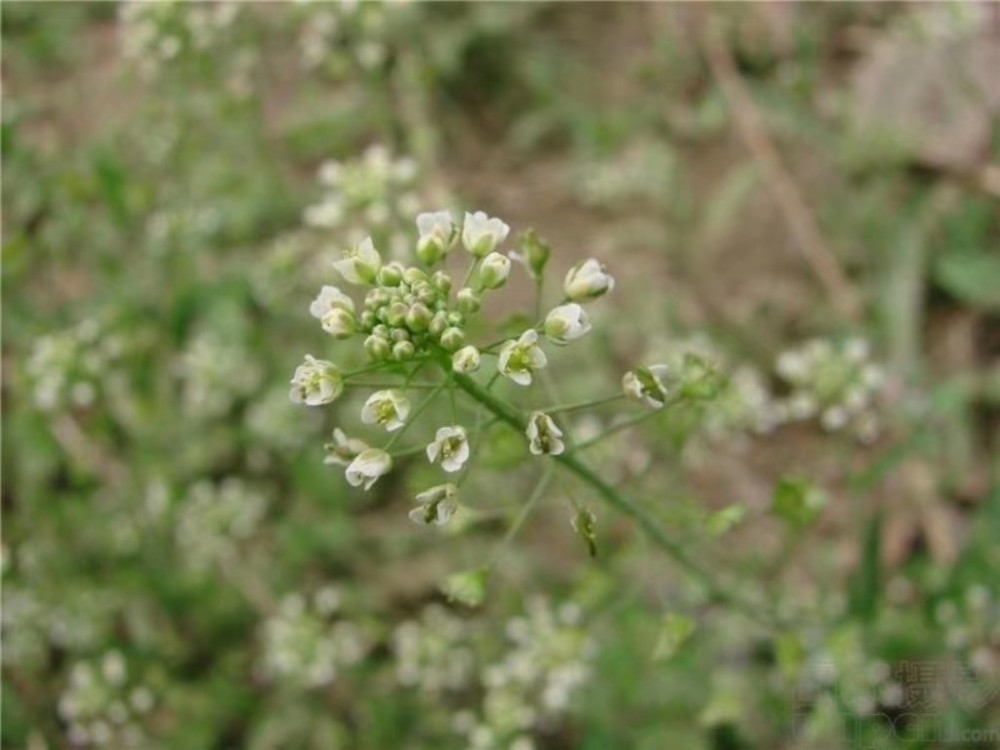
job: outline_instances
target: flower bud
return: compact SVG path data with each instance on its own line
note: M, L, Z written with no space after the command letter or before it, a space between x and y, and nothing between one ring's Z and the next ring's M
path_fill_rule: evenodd
M579 304L571 303L553 308L546 317L543 328L545 334L554 344L563 345L584 335L591 329L590 323L584 310Z
M537 236L533 230L529 230L518 238L518 250L511 253L510 257L524 265L533 279L537 282L541 278L550 256L551 250L549 246Z
M323 317L321 323L323 329L335 338L342 339L348 338L356 332L357 328L357 321L353 313L339 307L335 307L330 309Z
M397 327L403 325L409 309L405 303L398 301L393 303L389 306L385 322L392 327Z
M392 263L384 266L379 270L377 278L379 284L385 287L397 287L401 282L404 274L398 263Z
M389 357L391 349L389 342L384 338L372 334L365 339L364 346L366 352L373 361L383 361Z
M564 282L564 290L567 297L573 302L582 302L599 297L614 288L614 278L605 272L605 267L595 259L588 259L574 266L568 273Z
M450 326L461 327L464 323L464 317L461 312L453 312L447 313L447 319Z
M488 289L495 289L503 286L508 278L511 264L510 259L500 253L492 252L483 259L479 273L479 282L482 287Z
M435 313L429 326L429 332L435 336L440 336L448 326L447 315L443 310Z
M460 348L464 343L464 334L462 330L456 327L449 327L441 334L440 341L441 346L448 351L454 351Z
M408 267L403 273L403 280L412 287L417 285L422 282L428 282L429 279L426 273L417 267Z
M391 329L390 336L390 340L394 343L402 341L409 341L411 338L408 331L402 327Z
M406 315L406 323L409 328L414 331L422 331L427 329L432 319L432 315L429 309L423 303L416 303L410 307Z
M481 307L481 297L476 291L469 287L465 287L458 292L457 297L457 304L460 311L466 314L473 314L479 311Z
M362 328L366 330L371 330L376 325L377 321L375 313L370 310L365 310L360 316L359 320Z
M447 295L450 292L453 285L453 281L450 275L443 271L439 270L433 274L431 282L436 289L443 294Z
M453 370L458 373L467 373L475 371L480 367L481 361L481 354L475 346L468 345L455 352L452 358L452 362Z
M407 361L413 359L416 353L414 345L409 341L401 341L394 344L392 348L392 355L395 360L400 361Z

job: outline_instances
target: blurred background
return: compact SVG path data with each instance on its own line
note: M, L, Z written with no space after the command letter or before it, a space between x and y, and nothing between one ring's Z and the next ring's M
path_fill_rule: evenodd
M907 4L351 3L7 3L2 4L3 355L2 742L3 748L650 748L983 748L1000 746L1000 459L1000 6L990 3ZM369 233L388 256L406 256L418 211L481 209L549 242L556 275L584 256L602 258L619 284L594 310L594 333L553 360L553 374L568 401L614 393L625 369L697 353L727 375L714 401L660 415L597 445L588 455L603 477L649 509L688 551L784 626L770 629L716 602L583 487L553 487L515 538L503 539L539 474L520 437L499 427L486 433L462 520L438 531L409 523L410 498L435 476L416 456L365 494L349 488L323 451L335 426L363 437L355 395L320 410L290 404L287 380L306 352L359 367L357 348L329 340L307 310L342 248ZM492 560L485 596L443 597L441 585ZM576 415L565 427L581 440L617 423L612 408ZM597 516L595 559L569 522L581 501ZM527 298L525 276L490 313L498 322Z

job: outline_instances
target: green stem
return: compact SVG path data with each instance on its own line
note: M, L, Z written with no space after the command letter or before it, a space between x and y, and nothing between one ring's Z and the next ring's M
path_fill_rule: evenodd
M649 539L703 586L716 601L728 604L740 610L749 617L763 624L771 625L770 619L758 608L738 595L726 589L705 569L692 559L684 548L661 529L659 523L648 511L625 498L602 479L573 453L564 453L550 458L591 487L608 505L633 519L640 527ZM526 430L526 421L514 407L496 397L467 375L455 373L455 381L468 395L482 404L500 420L522 433Z
M626 397L622 394L617 394L600 399L563 405L558 405L540 409L542 411L548 414L564 412L596 407L621 400Z
M388 453L391 448L416 420L420 413L426 409L442 389L449 384L447 380L435 387L433 391L412 411L405 423L400 429L395 432L383 449Z

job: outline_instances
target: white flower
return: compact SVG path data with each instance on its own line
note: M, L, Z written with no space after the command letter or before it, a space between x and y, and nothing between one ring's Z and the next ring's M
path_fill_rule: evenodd
M318 360L307 354L304 363L297 367L291 381L290 399L294 402L314 406L330 403L342 393L344 388L343 377L339 369L333 363L323 360Z
M367 424L378 424L383 426L390 432L400 429L404 424L410 410L410 403L398 390L381 390L371 395L364 405L361 414L362 421Z
M529 417L526 434L529 440L529 447L532 454L537 455L558 455L564 452L565 446L561 438L563 433L549 416L542 412L536 410Z
M339 339L346 339L353 335L357 329L357 319L353 313L344 309L338 307L334 307L327 312L323 317L321 321L322 328L333 337Z
M658 364L626 372L622 379L623 393L627 398L644 403L653 408L661 408L676 392L679 384L671 368L666 365Z
M342 222L344 214L344 208L342 202L337 198L327 198L320 202L306 208L303 214L303 221L309 226L322 229L331 229L338 226Z
M543 328L545 334L554 344L563 345L584 335L592 329L587 315L582 306L575 303L570 303L553 308L546 317Z
M454 498L457 494L457 486L451 483L445 483L431 488L417 495L415 499L420 505L409 512L409 518L418 524L427 525L433 523L439 525L443 525L448 522L457 510L458 505Z
M458 350L452 357L452 366L454 371L458 373L466 373L474 371L480 367L481 361L481 356L479 351L475 346L469 345Z
M530 385L532 381L532 371L546 367L547 358L537 343L539 334L532 328L523 333L517 341L511 340L506 342L502 347L499 353L498 368L501 373L519 385Z
M448 252L453 246L458 230L449 211L441 211L431 213L422 213L417 216L416 222L419 233L416 251L418 257L426 264L432 265Z
M391 470L392 464L391 456L383 450L375 448L368 448L360 453L348 466L345 472L346 480L353 486L364 484L364 489L368 491L378 478L386 474Z
M498 218L489 218L484 212L480 211L473 214L466 212L462 232L462 240L465 247L471 254L480 258L492 252L507 236L509 232L509 226Z
M321 288L320 293L310 305L309 310L310 314L315 318L322 320L325 315L334 309L342 309L352 313L355 311L354 301L335 286L326 285Z
M453 473L462 469L470 454L470 449L464 428L456 425L439 428L436 433L434 441L427 446L426 451L428 459L432 464L440 460L441 467L447 472Z
M370 447L366 442L356 438L349 438L339 427L333 431L333 442L325 444L326 456L323 463L336 465L347 466L361 453Z
M381 257L375 248L371 237L365 237L358 245L353 248L344 251L342 259L333 263L334 267L347 282L355 284L372 284L382 264Z
M502 287L506 282L510 272L511 266L511 261L508 257L496 252L492 252L483 259L480 269L479 276L480 287L487 289L496 289Z
M595 259L588 259L577 264L568 272L564 282L564 290L567 297L573 302L581 302L601 296L614 288L614 278L606 273L605 267Z

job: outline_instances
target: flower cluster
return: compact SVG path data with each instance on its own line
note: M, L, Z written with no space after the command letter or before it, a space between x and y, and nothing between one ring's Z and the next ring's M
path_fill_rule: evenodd
M386 38L389 9L395 4L368 2L340 2L336 3L318 3L307 11L299 36L302 63L307 69L323 71L336 78L342 78L357 69L368 71L376 70L387 58Z
M780 403L781 414L785 421L818 418L822 427L830 432L852 426L861 439L868 441L876 437L878 426L872 411L872 407L885 381L884 370L871 361L870 347L866 341L854 338L837 343L817 338L798 348L784 352L778 357L775 368L778 375L790 385L791 393Z
M310 597L295 593L284 598L273 616L266 620L263 627L263 672L271 678L304 688L317 688L331 684L340 669L360 662L368 651L369 642L362 629L356 623L336 618L341 606L341 595L335 587L327 586L319 589Z
M142 748L151 746L143 727L144 718L155 706L154 692L146 685L129 679L127 664L123 656L117 651L107 652L97 663L85 662L77 663L70 672L69 683L58 704L59 714L67 726L68 738L72 746L127 748Z
M370 146L358 159L346 161L327 160L319 166L318 179L323 192L320 199L304 211L303 220L306 226L325 231L337 230L356 245L369 233L383 246L391 257L402 257L406 251L406 235L404 230L407 219L415 213L419 204L417 188L418 166L415 160L407 156L395 156L386 148L378 144Z
M596 646L582 626L580 608L570 603L554 609L548 600L538 597L529 600L524 614L510 619L503 625L507 643L499 654L479 622L455 618L437 604L424 609L419 619L401 624L394 633L393 644L400 684L416 688L436 701L449 699L463 701L452 722L452 730L463 738L464 746L481 749L534 747L533 734L541 728L550 728L569 711L578 692L589 680ZM481 696L473 706L463 700L472 695Z
M337 286L324 285L308 309L326 333L336 340L359 339L371 365L351 374L331 362L308 354L291 379L291 401L313 406L330 403L358 382L353 378L379 371L404 376L402 381L374 389L361 408L361 422L389 432L388 445L379 449L338 429L327 447L327 463L343 465L348 483L368 489L394 465L390 450L418 416L441 391L451 394L453 422L437 427L423 449L428 461L447 474L460 474L457 480L437 485L418 494L410 517L419 524L445 524L458 509L458 489L474 449L475 433L456 419L455 392L490 386L500 377L519 387L530 387L550 361L544 343L561 348L587 334L592 328L584 305L614 289L614 280L599 261L590 258L574 265L564 277L561 301L532 326L484 347L470 342L473 320L480 314L485 297L507 284L514 261L523 265L533 279L539 280L549 258L549 248L530 231L519 239L517 250L505 254L501 249L511 230L505 222L482 212L466 213L460 224L448 210L417 215L417 237L412 247L415 264L385 260L371 237L365 237L344 251L332 265L346 283L366 290L361 304ZM553 417L542 409L524 414L525 439L532 454L557 456L566 450L563 433ZM462 282L456 284L451 274L438 266L461 245L468 263ZM426 365L437 365L439 379L429 382L420 379ZM472 376L492 370L488 385L478 385ZM410 395L421 390L429 392L425 399Z
M656 410L685 397L708 399L703 421L704 430L712 436L740 432L767 433L780 426L818 417L822 428L832 431L851 426L863 441L873 440L877 433L877 420L874 410L885 381L883 369L871 361L868 343L860 339L850 339L839 343L820 339L813 340L798 348L781 353L775 363L775 375L786 384L783 389L772 389L766 377L751 365L728 366L722 352L707 339L697 338L683 344L674 345L663 363L637 368L626 373L621 382L625 396Z
M92 406L107 384L113 381L112 373L125 348L125 341L120 335L110 332L95 319L88 318L69 329L38 338L27 362L27 374L32 383L36 406L45 411L53 411L64 406L83 408Z
M184 551L184 559L194 570L204 570L216 565L235 561L240 542L250 537L258 528L267 508L267 500L262 494L249 487L240 479L230 478L217 485L204 480L192 486L181 510L176 529L177 542Z
M176 371L183 383L183 404L188 413L202 417L218 417L229 411L237 400L252 393L260 384L262 373L242 342L212 330L208 330L195 336L177 362Z
M979 678L995 680L1000 673L1000 600L984 585L976 584L967 588L959 599L942 601L936 609L935 616L945 633L945 642L949 650L972 669Z

